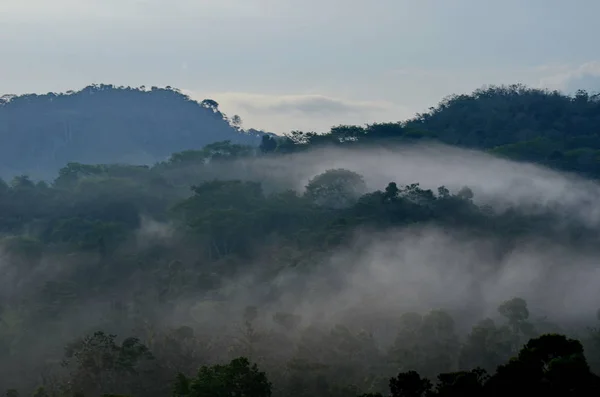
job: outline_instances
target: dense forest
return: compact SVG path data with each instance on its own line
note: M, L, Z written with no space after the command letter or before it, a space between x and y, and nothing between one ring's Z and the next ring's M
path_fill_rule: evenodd
M143 87L135 88L100 84L86 87L77 92L17 95L3 95L0 99L0 174L13 176L24 173L36 178L51 179L62 166L69 162L98 163L121 163L152 164L166 159L172 153L188 149L198 149L212 142L226 140L241 144L258 145L262 132L242 129L242 120L236 115L229 117L221 112L216 101L208 99L198 103L174 88Z
M247 144L231 139L200 138L152 165L68 161L51 180L41 181L23 174L0 181L0 386L7 396L271 396L376 397L547 395L566 396L598 395L600 391L600 272L600 211L595 127L600 126L600 97L581 92L573 97L519 86L483 88L470 95L454 96L409 121L361 126L337 126L323 134L295 131L280 137L264 133ZM154 113L142 101L130 111ZM18 149L9 142L2 146L14 156ZM131 95L147 98L157 95L132 91ZM119 104L121 114L127 114L130 104ZM158 91L163 95L181 95L175 90ZM85 100L80 93L63 101ZM3 106L18 106L14 97Z
M579 91L572 97L557 92L530 88L520 85L481 88L471 94L453 95L446 98L437 106L411 119L396 123L376 123L365 127L357 126L336 126L326 134L296 131L290 134L279 150L287 150L287 143L336 144L354 142L377 142L383 139L400 141L435 140L446 144L485 151L517 160L533 162L567 171L572 171L595 177L600 176L600 137L597 132L600 121L600 95ZM268 148L275 148L272 142Z

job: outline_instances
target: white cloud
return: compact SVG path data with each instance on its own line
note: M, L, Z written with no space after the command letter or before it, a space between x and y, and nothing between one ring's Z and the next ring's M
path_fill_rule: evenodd
M594 60L577 65L543 65L537 69L546 76L540 78L539 85L542 87L553 89L568 91L573 91L578 88L585 89L595 88L586 85L596 85L595 89L599 87L598 83L600 79L600 60Z
M301 94L273 95L235 92L202 94L195 92L182 90L197 101L208 97L217 101L224 112L230 115L237 114L241 116L246 127L262 128L275 132L287 132L293 129L313 130L320 131L328 130L331 126L341 124L361 124L378 121L396 121L404 119L414 114L410 109L387 101L361 101L316 94Z
M359 113L363 114L375 111L386 111L393 107L393 104L383 101L356 101L314 94L296 95L272 95L241 93L224 93L216 95L226 102L233 104L252 112L269 113L273 112L288 113L299 113L318 117L339 114Z
M519 31L507 30L501 19L490 20L489 15L518 15L535 20L542 10L541 3L525 6L515 0L492 7L473 0L460 1L461 6L431 1L385 0L366 2L350 0L0 0L0 25L7 34L0 37L0 74L7 77L0 82L0 93L44 92L77 89L94 82L128 85L167 85L204 91L200 99L211 97L219 101L227 114L239 114L245 121L245 126L263 127L276 131L288 131L293 128L323 130L334 124L401 120L428 109L448 94L469 92L485 84L508 84L518 82L568 90L572 85L591 86L593 82L583 80L597 78L600 88L599 62L534 69L528 66L535 63L570 62L574 59L594 59L592 36L579 34L578 27L587 25L578 20L577 26L546 24L527 32L530 25L521 19ZM543 35L574 44L568 47L550 44L540 47L538 37ZM573 12L571 6L548 9L556 15ZM473 36L473 23L490 25ZM591 19L595 14L589 6L583 17ZM519 43L512 43L514 35L523 35Z

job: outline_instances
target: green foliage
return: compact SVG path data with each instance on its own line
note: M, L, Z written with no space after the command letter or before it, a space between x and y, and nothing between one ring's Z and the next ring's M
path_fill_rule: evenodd
M540 395L592 395L598 392L598 377L590 372L589 367L583 353L583 347L579 341L566 338L564 335L548 334L531 340L523 347L516 358L501 366L489 381L491 391L496 395L520 392L529 394L534 393Z
M401 319L389 348L382 348L373 333L342 323L318 330L306 328L302 318L293 312L263 312L263 307L251 301L239 329L221 330L226 305L220 304L235 293L241 274L252 274L262 289L256 293L267 302L290 293L272 281L281 276L310 274L324 258L353 241L355 230L368 229L384 233L409 225L429 224L499 237L509 244L528 236L538 236L554 232L534 217L521 213L499 214L477 205L469 188L453 192L443 186L433 190L423 188L417 183L402 185L392 182L368 193L362 176L348 170L333 169L312 177L304 194L291 190L267 192L257 180L209 178L211 170L226 170L256 152L224 141L197 152L184 153L154 167L68 164L52 185L28 184L26 178L7 186L0 202L8 211L0 213L0 228L6 232L1 244L7 272L21 277L57 263L57 271L14 294L1 303L0 348L7 363L38 339L36 329L41 324L57 335L92 334L70 349L66 367L69 390L90 393L136 394L144 390L165 390L174 374L242 355L260 364L273 378L273 393L294 389L298 395L353 396L362 392L382 393L391 371L416 371L426 377L479 367L490 371L519 351L522 344L537 333L525 302L515 298L498 308L504 320L480 323L462 340L451 315L438 309L424 314L389 314ZM69 322L72 314L100 310L99 326L128 333L134 328L136 338L118 343L112 334L93 334L94 329ZM163 313L174 313L192 323L190 328L164 329ZM181 169L195 171L181 180L194 181L191 191L166 181ZM448 384L460 383L472 376L463 374L460 380L446 380ZM191 302L189 318L181 302ZM264 322L272 323L272 329L266 329ZM57 353L48 353L51 361Z
M40 387L33 393L32 397L50 397L50 396L46 390L42 387Z
M260 150L264 153L269 153L274 152L277 148L278 144L276 138L269 135L263 135L261 139Z
M390 359L402 368L432 375L441 372L449 371L456 367L455 359L459 349L459 341L454 329L454 321L446 312L435 310L424 316L414 313L406 313L401 316L399 331L391 351Z
M525 300L516 297L501 303L495 313L463 332L465 321L443 310L401 313L391 310L376 321L330 317L329 304L311 290L314 273L335 295L340 280L318 266L340 255L352 259L356 232L385 239L407 226L434 226L446 232L499 240L498 256L504 256L528 238L568 241L586 250L599 245L596 231L554 212L527 213L514 207L500 213L478 203L471 189L424 188L417 181L404 185L391 181L369 190L362 176L348 169L330 169L309 179L305 191L274 189L267 176L256 176L246 167L284 163L294 154L325 146L360 148L432 140L598 177L600 142L597 135L598 97L581 93L574 97L517 86L495 87L448 98L430 111L405 122L334 126L325 134L297 131L281 136L241 131L241 119L225 117L214 100L195 102L173 89L138 89L93 86L71 95L21 96L0 105L0 119L18 115L17 136L0 128L0 136L11 140L12 149L36 140L25 156L3 146L3 165L19 169L0 182L0 264L3 280L0 296L0 369L7 396L17 397L17 385L27 395L64 397L74 395L137 396L257 396L324 397L385 396L581 395L597 386L594 371L600 371L600 332L593 327L578 341L562 335L546 335L553 325L537 319ZM42 169L60 169L52 184L41 181L20 172L31 165L34 157ZM117 164L134 147L159 162L152 166ZM59 347L79 335L88 335L68 344L63 367L58 369ZM360 295L363 284L348 262L347 275ZM315 301L287 304L297 296L297 289ZM293 288L281 280L294 279ZM105 158L110 148L116 157ZM133 336L119 340L114 334Z
M518 355L507 363L498 367L496 372L490 376L483 370L478 368L473 370L439 374L435 385L414 371L403 372L390 380L390 388L391 396L432 396L447 397L462 396L466 397L518 395L591 396L600 391L598 387L600 378L590 372L581 345L578 341L566 338L564 335L548 334L530 340L520 351Z
M362 176L352 171L341 169L331 169L311 179L306 187L305 195L315 204L329 208L347 208L356 202L360 196L367 192L366 186Z
M430 393L433 385L428 379L423 379L416 371L407 371L409 372L397 374L398 376L390 379L389 386L392 397L425 397Z
M232 121L218 109L218 104L210 98L199 103L171 87L146 89L101 84L88 86L77 92L19 95L0 103L0 137L4 143L0 149L0 169L13 175L25 173L39 177L48 177L67 163L112 163L129 162L150 164L163 159L172 153L193 148L199 148L216 141L230 140L235 143L258 146L262 132L255 131L249 132L240 130L239 120L233 116Z
M234 396L257 397L270 397L272 393L271 390L271 384L268 380L265 373L260 371L255 364L251 365L249 361L245 358L236 358L226 365L203 366L194 378L189 379L180 374L176 383L173 395L179 397L227 397Z
M595 177L600 177L600 137L597 130L597 123L600 112L600 95L581 91L574 96L568 96L555 91L530 88L517 84L506 86L493 86L476 90L472 94L450 95L430 110L404 122L384 123L375 123L364 127L347 125L335 126L322 135L311 132L293 131L277 143L277 148L269 151L297 151L321 145L381 145L393 143L406 144L425 139L452 145L483 150L516 160L534 162L567 171L572 171Z
M509 326L505 325L497 326L493 320L488 318L481 321L473 327L471 331L467 336L460 353L459 364L460 368L471 368L480 367L488 371L494 370L498 364L507 360L514 354L514 346L518 344L518 340L511 330Z
M148 371L148 363L153 360L153 356L145 345L136 338L127 338L119 345L116 341L116 335L112 335L101 332L95 332L67 346L63 366L69 370L71 379L69 387L74 392L79 392L85 394L93 394L112 389L134 391L144 388L145 378L152 376Z

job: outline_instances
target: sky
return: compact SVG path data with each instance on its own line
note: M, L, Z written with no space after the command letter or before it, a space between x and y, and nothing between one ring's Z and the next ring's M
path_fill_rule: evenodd
M403 120L436 105L443 97L455 93L466 93L486 85L519 83L571 92L577 89L600 90L600 58L595 27L600 10L599 0L251 0L0 0L0 94L44 93L77 90L94 83L134 86L174 86L198 100L209 98L216 100L225 114L240 114L245 128L258 128L280 133L298 130L326 131L333 125Z

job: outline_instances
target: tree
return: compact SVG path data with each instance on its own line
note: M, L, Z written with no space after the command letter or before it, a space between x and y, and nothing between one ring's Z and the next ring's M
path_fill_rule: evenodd
M50 397L50 394L42 387L38 387L40 388L37 388L32 397Z
M269 135L264 134L261 138L260 150L264 153L269 153L274 152L277 148L277 142L275 138Z
M231 124L238 129L241 129L242 125L242 120L240 116L238 115L234 115L231 119Z
M305 195L317 205L336 209L349 207L357 201L360 196L366 192L366 186L362 176L354 172L343 169L332 169L324 172L311 179L306 187Z
M493 371L499 365L509 359L513 352L514 342L514 338L509 327L505 326L498 327L492 319L484 319L475 325L467 336L465 341L462 346L459 358L459 365L461 369L480 367L488 371Z
M248 359L242 357L232 360L229 364L223 365L203 366L194 378L188 378L181 374L177 378L174 395L177 397L229 397L233 396L254 397L271 397L271 383L269 382L265 373L260 371L255 364L251 365Z
M331 128L330 133L338 142L355 141L361 138L365 133L365 128L358 126L344 125L340 125Z
M488 383L487 388L490 394L494 396L502 396L517 393L521 395L545 395L562 396L566 395L579 396L595 395L600 391L598 387L599 381L598 377L590 372L589 367L583 353L583 348L580 342L558 334L547 334L531 340L523 347L516 358L499 367Z
M469 371L462 371L450 373L439 374L437 378L437 382L434 395L442 397L476 397L485 396L485 384L489 378L485 370L481 369L476 369Z
M199 103L175 89L155 88L151 90L107 85L99 85L84 88L69 95L61 94L27 95L17 96L7 102L0 101L0 138L4 144L0 148L0 170L5 178L27 173L33 179L52 179L57 170L69 163L94 164L121 163L150 165L163 160L175 152L200 148L213 142L228 139L233 142L257 147L263 132L243 133L239 116L229 120L219 110L219 105L215 100L207 99Z
M397 199L400 193L400 190L395 182L390 182L386 188L385 187L384 199L388 201L392 201Z
M204 99L200 104L202 107L213 110L215 112L219 111L218 110L219 104L215 101L211 99Z
M399 330L390 352L390 360L406 371L416 371L427 376L434 376L441 372L448 372L454 370L457 364L455 361L459 346L458 338L454 330L454 320L446 313L439 310L434 310L423 316L417 313L406 313L401 316Z
M517 351L522 343L533 336L535 330L532 324L527 321L529 317L529 311L527 307L527 302L521 298L514 298L502 303L498 308L498 312L507 319L513 335L513 351Z
M409 371L404 373L400 373L395 377L390 379L389 384L391 395L391 397L427 397L431 391L433 386L432 382L427 379L422 378L416 371Z
M116 336L99 331L67 345L63 366L70 370L70 387L73 392L79 392L84 394L117 393L123 391L127 393L144 391L153 386L146 380L151 377L148 365L154 358L146 346L141 343L137 338L127 338L120 345L116 343Z
M11 187L14 189L31 189L35 187L35 183L32 181L28 175L22 175L18 176L15 176L11 182Z

